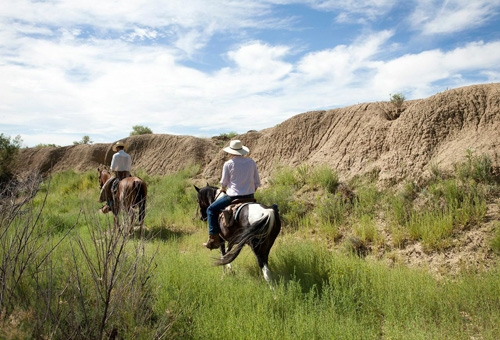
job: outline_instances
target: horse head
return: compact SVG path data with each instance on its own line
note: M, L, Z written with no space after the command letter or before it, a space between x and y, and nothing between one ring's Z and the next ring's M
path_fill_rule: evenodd
M111 176L109 172L105 169L103 168L104 169L97 168L98 174L99 186L100 190L106 182Z
M197 200L201 217L199 218L203 221L207 221L207 209L210 205L215 199L218 189L217 187L211 186L207 183L205 187L199 189L196 185L194 186L197 192Z

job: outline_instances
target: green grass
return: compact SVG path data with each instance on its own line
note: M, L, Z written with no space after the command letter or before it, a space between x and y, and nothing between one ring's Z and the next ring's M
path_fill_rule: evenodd
M363 246L365 250L388 247L387 234L395 248L419 241L427 252L438 252L450 246L455 235L465 229L472 229L484 220L488 200L495 199L500 191L484 165L488 161L470 156L462 167L469 169L449 175L434 167L435 176L426 183L417 185L411 181L397 188L379 189L373 176L340 183L337 174L326 166L279 169L271 180L272 185L257 192L258 200L268 205L278 203L283 221L283 230L271 252L270 265L276 280L271 287L265 282L250 250L246 247L233 264L231 273L212 265L218 254L200 246L207 236L207 225L196 217L196 198L192 180L198 175L199 167L190 167L176 174L162 177L139 173L149 186L145 238L129 237L113 229L112 215L99 214L97 176L92 172L80 174L70 171L54 175L42 183L34 200L28 200L19 208L2 205L0 243L0 282L0 339L50 338L55 339L80 338L107 339L115 333L122 339L295 339L494 339L500 338L500 267L483 272L466 271L454 276L436 279L428 272L398 264L387 266L383 258L357 256L352 247ZM495 255L500 253L500 228L497 222L489 244Z

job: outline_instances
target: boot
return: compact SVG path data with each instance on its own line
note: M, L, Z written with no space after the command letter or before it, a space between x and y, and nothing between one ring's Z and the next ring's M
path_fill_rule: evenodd
M104 205L100 210L101 212L105 214L109 212L110 211L110 207L108 205Z
M213 249L217 249L220 246L221 242L220 238L218 234L214 234L216 235L209 235L209 238L207 242L202 244L202 245L211 250Z

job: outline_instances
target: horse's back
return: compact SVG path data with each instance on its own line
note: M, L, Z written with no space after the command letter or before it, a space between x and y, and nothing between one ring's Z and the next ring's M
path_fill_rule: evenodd
M271 218L274 219L274 211L273 209L259 203L252 203L247 205L248 213L247 211L248 221L250 225L258 223L267 218Z
M127 177L121 180L120 183L122 183L125 185L131 186L140 184L146 187L146 183L140 178L139 177L131 176L132 177Z
M147 185L143 180L138 177L127 177L119 181L120 190L121 196L126 197L135 198L135 200L144 200L147 195Z

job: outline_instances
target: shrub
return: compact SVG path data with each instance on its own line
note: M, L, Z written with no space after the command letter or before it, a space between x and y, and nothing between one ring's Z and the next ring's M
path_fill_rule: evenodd
M13 169L15 160L21 146L22 140L20 136L16 136L12 141L11 138L6 136L2 133L0 136L0 187L11 179L13 175Z
M284 166L276 170L274 174L269 180L270 185L276 187L282 186L297 189L301 188L305 184L303 176L297 176L297 170L289 166ZM302 171L307 171L305 167L302 167Z
M143 126L139 125L136 125L131 128L133 129L132 132L131 131L130 136L142 135L147 134L153 134L152 130L148 127Z
M321 222L325 223L329 223L338 226L343 224L347 216L347 212L350 210L351 206L350 202L346 202L340 194L326 194L318 200L316 207L316 211L319 217Z
M92 144L93 142L88 135L84 135L80 141L74 141L73 144L76 145L88 144Z
M463 182L465 182L470 179L477 182L486 184L490 184L494 182L494 176L492 162L489 156L484 154L480 155L476 155L474 150L468 149L466 152L466 159L464 162L456 164L454 168L458 178Z
M397 113L399 113L405 100L405 96L401 93L395 93L397 94L392 94L390 98L390 101L396 109Z
M332 169L326 165L321 165L314 168L309 178L310 183L321 187L330 193L335 193L339 184L339 178L337 173Z
M233 131L232 131L228 133L222 133L219 135L219 139L220 138L224 140L229 140L235 137L236 135L237 137L237 133Z
M39 144L38 144L34 147L38 149L40 148L53 147L61 147L61 146L54 144L47 144L41 143Z
M490 246L493 251L498 254L500 254L500 223L496 221L495 225L494 236L492 240L491 241Z

